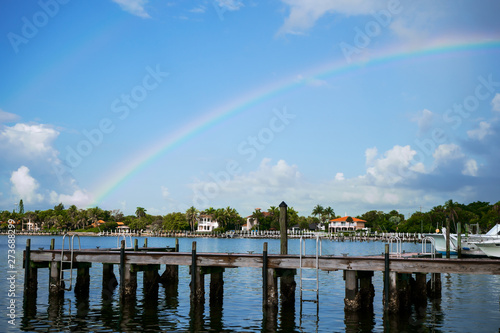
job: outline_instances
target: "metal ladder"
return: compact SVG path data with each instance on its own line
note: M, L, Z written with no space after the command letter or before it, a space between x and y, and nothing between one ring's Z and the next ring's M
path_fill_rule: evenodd
M321 254L322 249L321 247L321 243L319 239L319 235L316 235L316 243L315 264L315 268L307 268L303 266L303 258L306 254L305 240L302 236L300 239L300 252L299 261L300 273L299 277L300 301L299 323L299 327L302 331L303 313L303 302L309 302L316 303L316 312L315 319L316 329L318 329L319 321L319 257ZM315 299L304 299L303 296L304 291L317 293ZM314 277L304 277L305 269L310 270L314 269L315 271ZM315 281L315 287L306 287L306 284L311 281Z
M303 271L308 268L303 267L303 258L306 254L305 245L305 241L301 236L300 241L300 254L299 258L300 276L300 298L301 302L307 301L318 302L319 298L319 256L321 251L319 239L319 236L316 236L316 246L315 263L315 267L311 269L315 269L315 277L313 278L308 277L304 277ZM311 291L316 293L316 299L314 300L307 299L303 299L303 291ZM316 288L306 288L304 285L304 281L316 281Z
M126 248L127 239L127 234L126 236L124 232L123 234L118 235L117 240L117 248L120 248L121 246L121 242L119 241L124 240L125 242L125 246ZM128 235L129 236L130 248L133 248L132 239L131 235Z
M68 249L70 252L70 260L64 260L65 242L66 236L70 236L68 234L64 234L62 241L61 257L60 268L60 278L61 288L67 291L71 291L72 289L73 264L74 258L74 240L75 236L78 237L78 242L79 250L81 250L80 237L76 234L72 235L71 240L68 237ZM64 280L64 271L69 271L70 277ZM65 281L69 281L69 287L66 287L64 283ZM69 264L69 268L64 268L64 263Z

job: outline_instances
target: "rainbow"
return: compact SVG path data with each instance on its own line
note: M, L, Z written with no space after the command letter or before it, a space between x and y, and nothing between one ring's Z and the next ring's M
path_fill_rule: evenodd
M460 36L456 38L449 38L437 39L423 47L389 48L365 60L357 60L349 63L343 58L336 61L327 63L309 70L299 79L295 76L277 81L245 94L225 104L213 109L174 132L157 141L157 143L125 163L119 163L122 167L118 169L113 165L113 172L106 176L94 192L94 199L91 206L97 205L110 195L118 188L167 153L212 127L266 100L312 82L335 76L341 75L358 70L362 68L378 66L385 64L411 59L447 55L456 53L482 51L500 51L500 37L495 37L487 40L473 36L468 37Z

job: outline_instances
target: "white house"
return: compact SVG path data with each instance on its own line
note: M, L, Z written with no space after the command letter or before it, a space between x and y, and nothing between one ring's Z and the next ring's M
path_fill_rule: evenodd
M213 219L214 218L210 215L200 215L198 219L198 226L197 231L212 231L217 228L219 227L219 225L218 221Z
M348 221L349 216L345 216L343 217L330 220L329 227L329 232L355 231L358 230L365 228L365 225L366 221L361 219L351 217L351 221Z

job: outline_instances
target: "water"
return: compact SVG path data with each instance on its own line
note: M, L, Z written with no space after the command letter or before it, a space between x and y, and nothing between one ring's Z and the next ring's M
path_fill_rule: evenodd
M179 267L179 289L168 291L160 285L157 299L143 298L142 273L138 273L138 286L135 306L120 308L118 288L107 300L102 291L102 265L94 263L90 270L91 280L89 301L76 299L73 292L67 292L61 305L48 304L48 268L39 269L36 306L30 306L23 312L22 299L24 272L22 268L22 255L27 237L31 238L32 249L49 248L51 236L16 236L15 298L9 297L9 283L0 284L2 319L0 331L17 332L21 331L40 332L78 331L103 332L213 331L238 332L289 331L306 332L430 332L498 332L500 327L500 276L447 274L442 274L442 299L428 303L422 308L413 307L410 311L389 317L384 316L382 300L383 285L381 272L375 272L373 279L375 294L373 311L356 314L344 314L345 285L342 272L320 272L320 304L318 310L315 303L304 303L301 312L298 289L296 293L295 311L279 307L277 321L262 318L262 273L260 269L248 268L226 269L224 273L224 297L222 307L210 307L208 294L210 277L205 277L206 289L205 307L199 311L190 311L189 292L190 275L187 267ZM197 252L226 252L245 253L250 250L261 254L264 241L269 243L268 253L279 253L280 242L276 239L227 239L197 238ZM323 241L323 254L342 254L357 255L380 254L385 250L382 242L337 242ZM81 237L82 248L117 247L117 237ZM7 256L7 236L0 236L0 248L5 255L0 264L0 271L9 271ZM174 246L175 239L170 238L148 238L149 247ZM14 326L8 323L9 305L12 298L16 301ZM180 238L180 252L190 252L192 239ZM289 240L289 253L299 253L299 240ZM402 248L408 252L418 252L422 245L405 243ZM315 241L309 240L307 244L307 253L314 253ZM61 236L56 237L56 249L61 247ZM143 238L139 238L139 245L144 243ZM118 270L115 266L115 273L118 277Z

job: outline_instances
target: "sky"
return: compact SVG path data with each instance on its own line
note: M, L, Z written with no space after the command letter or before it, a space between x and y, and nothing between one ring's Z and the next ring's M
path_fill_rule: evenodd
M337 215L358 215L370 210L397 211L407 216L416 211L427 211L450 199L465 204L479 200L494 203L500 200L500 1L313 0L238 0L180 1L140 0L49 0L29 1L3 0L0 5L0 210L14 210L22 198L26 211L51 208L61 202L81 208L94 207L134 214L137 206L156 216L184 210L194 205L197 209L232 207L245 217L256 209L279 205L283 201L306 217L317 204L333 207Z

